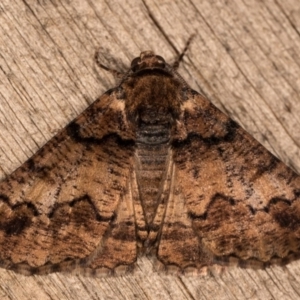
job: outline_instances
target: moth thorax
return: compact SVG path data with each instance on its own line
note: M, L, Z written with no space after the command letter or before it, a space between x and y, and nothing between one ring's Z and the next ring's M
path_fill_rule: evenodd
M139 123L150 124L166 124L167 127L169 125L168 124L172 123L173 117L171 111L164 107L159 108L153 107L146 107L148 108L143 108L138 110L138 117Z

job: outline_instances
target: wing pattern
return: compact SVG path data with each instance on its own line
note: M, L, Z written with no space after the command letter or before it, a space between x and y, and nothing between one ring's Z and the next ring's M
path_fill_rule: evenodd
M185 125L187 135L173 140L172 146L174 170L173 175L173 187L170 197L159 245L158 256L164 265L173 265L180 269L203 270L215 264L221 264L238 263L242 266L263 267L274 261L281 263L285 263L299 256L300 246L300 177L270 153L243 129L216 108L206 99L197 93L191 91L188 99L182 107L182 116L180 121ZM173 252L179 253L176 257Z
M134 154L134 143L133 136L124 116L124 103L116 98L113 91L105 94L49 142L29 160L0 184L0 256L2 266L27 274L36 273L46 273L63 269L72 269L76 267L82 267L93 272L97 269L111 270L120 265L131 265L136 259L136 242L132 204L128 204L128 180L132 167L132 158ZM119 243L128 247L120 253ZM102 260L94 260L101 253ZM115 243L112 248L112 239Z

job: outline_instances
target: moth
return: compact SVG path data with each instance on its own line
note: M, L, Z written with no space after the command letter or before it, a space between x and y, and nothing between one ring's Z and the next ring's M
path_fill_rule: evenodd
M2 267L27 275L64 271L95 275L108 274L122 274L132 270L139 255L152 255L161 270L178 273L206 273L212 266L234 263L244 266L266 266L272 262L286 263L300 255L300 177L276 158L230 118L220 111L202 95L191 89L176 70L186 50L187 46L173 66L151 51L145 51L132 61L131 66L123 76L118 86L107 91L64 129L47 143L25 163L0 183L0 263Z

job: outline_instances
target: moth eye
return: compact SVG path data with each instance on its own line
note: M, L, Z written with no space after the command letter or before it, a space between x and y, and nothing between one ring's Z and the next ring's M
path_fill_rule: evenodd
M133 59L131 63L131 68L133 69L137 66L140 61L140 57L136 57L138 58Z
M156 55L156 57L159 63L165 64L165 61L163 57Z

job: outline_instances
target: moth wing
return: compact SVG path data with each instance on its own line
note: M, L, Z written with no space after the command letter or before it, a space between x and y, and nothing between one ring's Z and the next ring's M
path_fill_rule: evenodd
M136 259L136 253L134 219L130 195L128 190L134 146L132 131L128 126L124 110L124 102L116 98L113 90L103 95L84 112L44 146L30 159L0 183L0 266L26 274L36 273L41 274L55 271L82 268L90 272L106 272L119 266L132 264Z
M182 108L182 114L176 128L172 145L173 161L172 182L158 249L158 259L165 265L186 271L195 269L205 271L210 265L238 262L243 266L263 267L273 260L284 263L300 255L300 177L275 157L244 130L199 94L192 91Z

